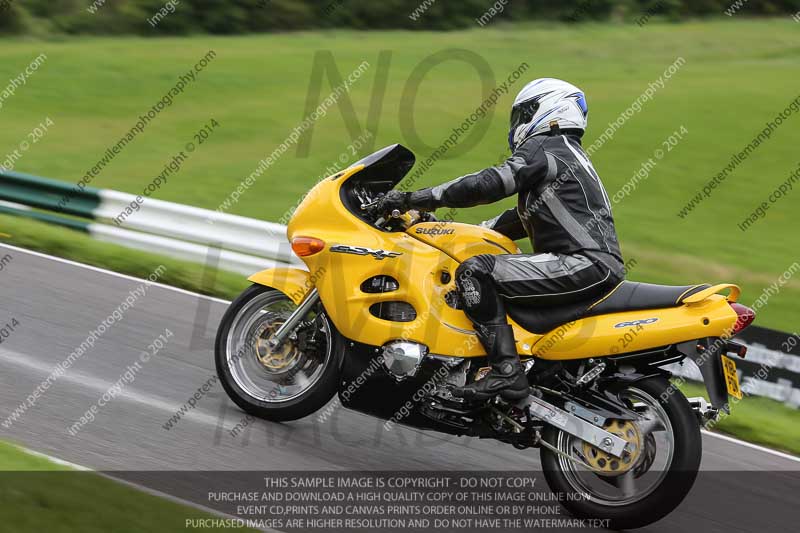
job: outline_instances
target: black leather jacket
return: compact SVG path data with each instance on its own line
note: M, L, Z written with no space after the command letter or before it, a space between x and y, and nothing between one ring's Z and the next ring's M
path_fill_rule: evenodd
M528 235L536 253L584 254L602 262L613 271L621 271L623 262L612 215L610 200L600 179L582 148L579 134L564 131L558 134L533 136L519 145L510 158L500 165L458 178L442 185L414 192L410 199L411 206L430 209L441 207L469 207L492 203L513 195L518 194L518 206L483 224L515 240Z

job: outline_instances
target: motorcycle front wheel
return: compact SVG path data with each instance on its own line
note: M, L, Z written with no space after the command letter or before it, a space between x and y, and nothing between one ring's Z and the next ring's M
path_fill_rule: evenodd
M551 426L546 427L543 438L555 451L542 446L541 457L545 477L551 490L558 495L562 505L576 517L608 520L604 526L614 529L628 529L641 527L661 519L677 507L688 493L697 477L702 453L701 435L697 419L688 402L680 391L670 389L668 380L661 378L649 378L629 386L620 395L624 402L642 416L641 420L631 423L610 420L605 429L633 443L633 453L619 460Z
M247 413L270 421L285 421L294 420L310 415L325 405L337 392L340 369L341 340L320 303L310 310L294 333L277 349L271 348L267 342L297 307L286 295L277 290L254 284L242 293L228 308L219 327L215 344L215 359L217 374L228 396Z

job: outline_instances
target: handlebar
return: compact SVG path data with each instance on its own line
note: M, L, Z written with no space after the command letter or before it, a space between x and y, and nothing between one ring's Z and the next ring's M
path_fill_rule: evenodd
M376 199L370 202L364 203L360 205L361 210L367 210L376 206L380 201L383 195L379 195ZM394 209L391 213L391 218L400 218L403 214L399 209Z
M416 210L412 210L407 213L410 217L408 226L410 226L422 221L434 221L437 219L430 213L425 213ZM361 200L360 207L362 211L368 212L376 207L384 194L379 194L374 200L368 196L358 196ZM373 222L377 227L382 227L390 220L401 219L405 213L395 208L386 218L380 216Z
M376 206L380 200L380 197L368 203L362 203L360 206L361 210L366 210L368 209Z

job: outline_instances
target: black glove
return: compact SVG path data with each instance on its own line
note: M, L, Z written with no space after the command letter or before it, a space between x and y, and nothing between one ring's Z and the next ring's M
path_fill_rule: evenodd
M439 207L439 202L435 201L430 188L425 188L411 193L392 190L380 199L376 207L379 213L389 215L395 209L403 213L413 209L424 211L433 211Z
M377 201L376 210L380 213L389 216L395 209L403 213L407 212L411 207L409 204L411 193L394 190L391 190Z

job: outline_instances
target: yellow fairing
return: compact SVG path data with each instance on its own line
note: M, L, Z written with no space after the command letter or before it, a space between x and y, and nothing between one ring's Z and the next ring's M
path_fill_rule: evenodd
M485 228L454 223L434 222L414 225L406 232L381 230L362 220L345 206L340 193L343 184L365 167L359 165L319 182L298 207L287 228L288 239L302 236L320 239L326 243L322 251L304 258L310 272L293 269L271 269L256 275L250 280L280 289L299 303L313 284L318 290L322 303L337 329L348 339L378 347L394 339L412 340L427 345L431 353L467 357L486 355L469 320L463 312L448 306L444 297L455 289L455 272L461 262L469 257L483 253L497 254L518 253L517 245L501 235ZM512 322L519 354L554 360L563 360L605 356L649 349L697 338L723 336L736 320L736 314L723 296L715 293L729 287L722 285L691 296L691 302L674 308L624 312L587 318L563 325L544 335L533 334ZM406 302L414 307L417 318L408 322L387 321L369 312L373 305L391 301ZM399 290L383 293L370 293L362 290L363 281L378 275L391 276L399 282ZM738 296L738 288L732 288L730 300Z
M407 230L410 235L443 251L460 262L476 255L485 254L514 254L521 252L515 243L503 235L492 230L478 226L458 223L441 221L416 224Z
M277 289L287 295L294 303L299 305L313 286L309 272L296 268L281 267L277 268L266 269L251 276L248 280L254 283Z
M586 318L563 325L544 335L533 348L533 355L544 359L563 360L606 356L655 348L691 339L724 336L738 317L724 296L713 294L699 302L672 308L617 313Z
M307 236L322 239L326 244L323 251L304 258L324 306L337 329L347 338L378 347L393 339L406 339L426 344L431 353L464 356L486 355L466 314L445 304L445 294L455 290L454 273L459 264L453 257L419 239L405 233L382 231L353 216L340 201L340 188L348 178L364 167L358 166L320 182L298 207L286 230L289 238ZM418 313L416 319L409 322L394 322L378 318L369 311L374 303L400 301L410 303ZM361 291L362 281L377 275L390 275L399 282L400 289L394 292L373 294ZM331 251L336 245L395 253L400 255L378 259L371 255L361 255ZM520 349L531 347L539 337L516 326L515 333ZM516 248L512 242L489 230L474 228L506 246ZM483 253L508 253L503 249L486 243ZM461 258L461 252L453 254Z

